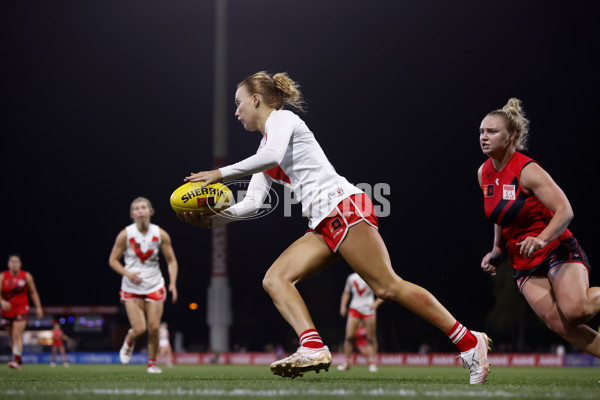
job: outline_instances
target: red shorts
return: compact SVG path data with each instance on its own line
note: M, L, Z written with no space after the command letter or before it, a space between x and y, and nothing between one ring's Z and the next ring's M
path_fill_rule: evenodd
M61 338L61 340L54 340L52 344L53 347L60 347L64 346L64 342Z
M561 266L566 263L581 263L586 267L589 276L591 268L586 254L573 236L570 236L555 249L540 263L532 268L525 270L514 270L513 277L518 287L519 292L522 292L523 287L530 277L534 275L548 276L551 270Z
M317 233L321 234L332 251L336 252L346 235L350 227L364 221L375 228L378 229L378 220L372 203L369 197L363 193L359 193L351 196L341 201L331 213L324 219L319 224L314 230Z
M135 299L142 299L148 302L160 302L166 300L166 289L164 285L163 287L156 291L148 294L138 294L127 292L123 290L120 291L120 298L123 303L128 300Z
M2 326L11 326L13 321L26 321L29 311L29 305L23 305L19 306L11 305L11 310L2 310L1 314L2 318Z
M348 316L363 320L374 317L375 316L375 312L372 313L374 314L365 314L361 313L355 309L351 308L349 308L348 312Z

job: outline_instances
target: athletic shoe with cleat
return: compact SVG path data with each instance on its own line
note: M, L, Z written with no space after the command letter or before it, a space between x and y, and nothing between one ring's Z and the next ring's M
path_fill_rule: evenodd
M280 376L294 378L298 376L303 376L303 374L310 371L314 371L317 373L322 369L328 370L332 362L332 358L329 350L327 346L317 349L300 346L295 353L288 357L273 363L270 366L272 373Z
M147 372L153 374L158 374L162 373L162 370L158 367L155 365L153 365L147 368Z
M8 364L9 368L14 369L21 370L23 369L23 365L20 363L13 361L9 361Z
M370 364L369 367L369 371L372 372L377 372L378 370L378 368L376 364Z
M349 364L340 364L342 365L338 365L337 368L340 371L346 371L350 369Z
M119 355L120 360L122 364L127 364L131 361L134 346L128 346L127 341L127 337L126 337L120 350Z
M468 351L461 353L460 357L462 358L463 366L469 369L470 373L470 384L481 384L485 382L490 371L490 365L487 359L487 353L491 349L489 345L492 342L485 333L483 333L472 331L472 333L477 339L477 343L476 347Z

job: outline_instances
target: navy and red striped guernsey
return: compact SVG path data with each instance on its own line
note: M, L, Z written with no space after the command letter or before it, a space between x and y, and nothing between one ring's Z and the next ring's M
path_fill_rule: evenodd
M517 244L529 236L538 236L547 226L554 214L533 194L528 196L520 186L520 176L523 169L531 163L538 163L520 152L516 152L502 170L496 172L491 159L486 160L482 169L482 187L484 198L484 208L487 218L503 228L503 236L507 241L511 265L518 270L526 270L534 267L544 260L560 243L572 235L568 228L560 237L534 253L530 259L520 256Z

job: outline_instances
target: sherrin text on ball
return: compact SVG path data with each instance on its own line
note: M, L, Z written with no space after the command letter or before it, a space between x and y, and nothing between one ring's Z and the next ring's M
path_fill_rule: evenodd
M195 214L207 214L219 212L227 208L233 204L233 193L227 186L221 183L212 184L202 187L203 182L187 182L175 190L170 197L170 202L171 206L175 212L181 214L185 212L191 212Z

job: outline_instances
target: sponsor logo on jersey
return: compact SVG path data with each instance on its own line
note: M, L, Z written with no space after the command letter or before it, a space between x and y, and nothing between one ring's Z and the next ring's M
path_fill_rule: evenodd
M330 199L334 199L332 198L338 197L344 194L344 190L340 187L338 187L338 188L328 193L329 200Z
M494 195L494 185L492 184L488 184L490 185L484 185L482 189L483 189L483 193L484 197L493 197Z
M516 192L515 185L503 185L503 200L515 200L516 198Z

